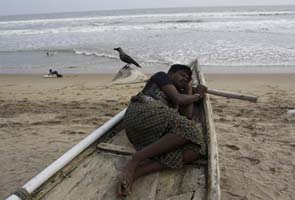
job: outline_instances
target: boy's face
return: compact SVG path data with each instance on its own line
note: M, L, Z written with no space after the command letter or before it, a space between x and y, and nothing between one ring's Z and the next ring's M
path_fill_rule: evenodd
M173 74L172 79L175 86L178 90L182 90L183 89L187 86L191 79L191 77L184 71L181 70L177 71Z

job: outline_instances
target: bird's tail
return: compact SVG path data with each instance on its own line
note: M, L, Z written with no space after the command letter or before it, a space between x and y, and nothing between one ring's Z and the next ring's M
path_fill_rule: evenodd
M142 68L138 63L134 63L137 67Z

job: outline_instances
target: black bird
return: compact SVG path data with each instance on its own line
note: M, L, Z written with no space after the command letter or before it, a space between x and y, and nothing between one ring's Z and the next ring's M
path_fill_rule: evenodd
M130 64L133 64L140 68L142 67L132 58L128 55L119 47L118 48L114 48L114 50L118 51L119 53L120 60L128 64L124 66L124 68L128 68Z

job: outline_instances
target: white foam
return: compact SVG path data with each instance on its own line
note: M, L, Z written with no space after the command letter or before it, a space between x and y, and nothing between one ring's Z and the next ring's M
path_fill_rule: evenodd
M74 49L74 53L78 55L92 56L103 57L114 59L118 59L118 56L116 56L112 54L103 53L99 53L95 51L83 50L78 50Z
M282 33L295 33L295 19L280 19L278 20L255 20L233 21L226 21L220 22L220 21L201 23L162 23L138 24L111 25L99 26L94 26L90 25L86 26L66 27L37 29L30 29L8 30L1 30L0 35L4 36L15 35L30 35L49 34L72 33L85 33L119 31L146 30L158 30L181 29L187 29L201 31L210 31L233 32L259 32Z

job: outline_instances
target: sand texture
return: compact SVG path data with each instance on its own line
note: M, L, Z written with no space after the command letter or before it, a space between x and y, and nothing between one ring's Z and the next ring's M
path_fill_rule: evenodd
M0 200L22 185L83 138L127 106L130 97L140 91L144 84L112 85L111 81L114 75L101 74L93 75L67 75L63 78L57 79L46 79L39 75L2 75L0 77L0 195ZM211 96L219 146L221 173L221 188L223 199L248 200L291 200L295 198L295 115L288 115L286 110L295 108L295 74L267 74L239 74L210 74L206 76L208 86L212 88L255 95L259 96L259 103L254 103Z

